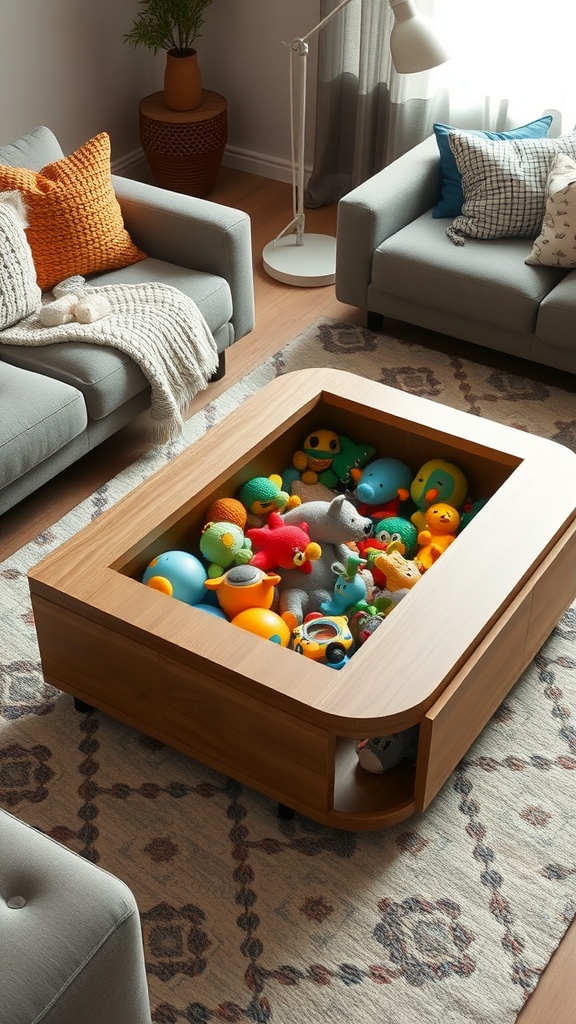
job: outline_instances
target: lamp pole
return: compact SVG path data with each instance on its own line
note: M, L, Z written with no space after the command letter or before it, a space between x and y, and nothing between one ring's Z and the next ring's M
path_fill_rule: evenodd
M352 1L342 0L337 6L307 33L288 44L290 51L290 97L292 164L293 219L271 242L264 247L262 256L264 269L272 277L284 283L299 286L315 286L332 284L335 278L336 240L334 236L305 233L304 195L306 98L308 41L319 32ZM427 19L419 15L412 0L388 0L395 17L393 37L396 31L397 43L392 49L393 60L399 72L410 72L429 69L446 60L448 56L436 39ZM294 123L294 61L298 57L298 106L297 129Z

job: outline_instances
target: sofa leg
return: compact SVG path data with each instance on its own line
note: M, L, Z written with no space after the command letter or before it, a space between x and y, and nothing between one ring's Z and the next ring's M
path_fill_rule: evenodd
M225 362L225 351L222 351L219 355L218 366L216 370L210 379L210 382L215 382L221 379L225 376L226 367Z
M381 332L383 325L383 315L371 311L367 311L366 324L368 330L376 332Z

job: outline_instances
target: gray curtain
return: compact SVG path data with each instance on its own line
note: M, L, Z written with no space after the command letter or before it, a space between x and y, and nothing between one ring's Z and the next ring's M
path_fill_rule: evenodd
M449 106L447 90L431 91L429 74L398 75L393 66L388 45L394 17L386 0L352 0L349 6L337 15L318 37L318 67L315 146L312 171L305 195L306 207L316 207L335 202L346 193L431 134L433 122L447 119ZM338 0L321 0L320 17L324 17L337 6ZM419 9L426 14L426 0L419 0Z

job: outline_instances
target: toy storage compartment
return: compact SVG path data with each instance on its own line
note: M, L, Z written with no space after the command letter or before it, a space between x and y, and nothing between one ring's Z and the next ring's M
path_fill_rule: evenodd
M453 437L447 433L357 403L342 397L320 393L316 401L267 434L238 462L232 452L228 469L223 468L209 488L184 500L179 514L166 523L164 529L155 528L153 541L144 536L128 558L116 560L115 569L138 580L151 559L165 550L183 548L199 555L197 541L211 502L217 498L234 496L241 485L252 477L279 473L292 464L292 455L311 431L324 427L377 449L374 458L389 456L403 460L416 472L428 459L441 457L458 465L466 475L473 499L492 497L509 478L520 461L509 455ZM394 824L410 815L416 808L416 775L425 773L430 752L428 739L420 747L417 766L405 762L383 775L372 774L359 766L354 745L364 735L328 728L326 736L329 764L326 780L325 816L302 804L299 809L319 819L350 829L372 829ZM307 663L306 672L329 674L331 683L337 674L339 684L344 686L354 658L337 673L321 664ZM246 643L261 645L264 641L258 637L247 636ZM270 644L269 658L272 665L279 652ZM206 614L186 606L186 613L193 617ZM377 634L369 640L376 655ZM166 599L163 595L157 595L158 602Z
M139 580L151 559L165 550L183 548L198 555L198 540L210 504L217 498L234 496L243 483L255 476L281 475L284 469L292 466L292 456L310 432L323 427L376 448L375 459L383 456L401 459L417 472L421 465L435 457L456 463L468 479L470 494L475 499L492 497L519 464L519 460L490 448L461 441L440 430L423 429L420 425L338 397L321 394L312 407L267 435L246 454L246 459L229 474L226 468L216 474L212 484L199 495L185 496L179 513L156 526L153 539L145 536L114 563L115 570ZM267 428L264 416L262 427ZM215 458L213 468L218 466Z

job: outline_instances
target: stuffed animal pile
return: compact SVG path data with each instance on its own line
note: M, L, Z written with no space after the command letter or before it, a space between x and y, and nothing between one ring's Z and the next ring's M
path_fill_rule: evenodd
M142 582L251 632L334 668L341 668L382 624L422 577L447 550L488 499L470 497L466 478L461 468L441 458L430 459L416 471L400 460L324 428L309 433L285 473L248 478L234 494L220 496L209 505L201 535L191 539L191 551L163 552L146 569ZM386 772L401 760L416 758L417 728L402 733L358 742L358 763L369 771Z

